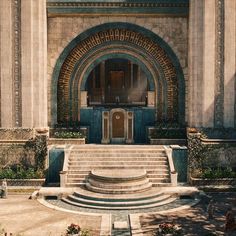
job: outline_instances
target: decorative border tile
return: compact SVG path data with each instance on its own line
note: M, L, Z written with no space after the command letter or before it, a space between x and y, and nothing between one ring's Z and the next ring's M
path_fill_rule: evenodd
M126 2L118 0L103 1L93 0L94 1L74 0L69 1L63 0L48 0L47 4L47 8L49 16L66 15L74 14L85 15L92 15L96 14L103 15L109 15L111 14L122 15L126 14L145 15L159 14L164 15L188 15L189 9L189 0L183 0L179 1L173 0L154 0L142 1L138 0L131 2Z
M13 23L13 42L14 46L13 57L14 67L13 90L13 98L14 102L13 107L14 120L14 124L16 127L20 127L22 123L22 117L21 113L22 109L22 104L21 97L22 99L21 90L21 0L13 0L13 18L14 16Z
M214 121L214 125L216 128L220 128L224 126L224 34L225 36L224 31L225 30L224 23L225 18L224 13L224 0L216 0L216 51L215 72L215 108Z

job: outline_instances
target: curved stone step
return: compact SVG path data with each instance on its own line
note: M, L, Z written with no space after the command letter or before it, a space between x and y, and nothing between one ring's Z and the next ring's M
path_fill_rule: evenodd
M89 179L90 178L102 181L109 182L114 183L112 182L129 181L138 180L146 178L146 170L139 170L131 169L133 170L127 169L129 170L121 169L110 170L108 169L93 169L89 175Z
M85 185L87 189L91 191L100 193L115 194L126 194L130 193L143 192L148 190L151 189L152 185L153 184L149 183L144 186L137 186L123 189L119 188L120 189L105 188L97 187L93 186L88 183L85 184Z
M135 181L121 182L117 182L109 183L93 180L95 179L88 179L88 183L92 186L97 188L114 189L121 189L121 190L125 189L138 188L142 189L142 188L146 189L147 185L148 187L150 186L149 181L148 179L138 180L139 181L133 180Z
M82 203L75 202L70 200L66 198L63 198L62 200L67 203L78 207L89 208L93 209L108 210L124 210L141 209L152 208L168 204L176 200L176 197L170 197L166 199L165 200L148 204L144 205L143 204L131 206L128 204L126 204L118 206L112 206L110 205L106 206L94 205Z
M146 176L146 171L144 170L135 170L117 169L113 170L107 169L95 169L93 170L92 170L87 179L86 188L93 192L112 193L110 194L121 193L125 193L142 192L147 190L150 189L152 185L149 181Z
M72 194L79 198L82 198L92 200L98 200L104 201L102 200L113 201L118 201L116 202L123 201L129 201L144 200L157 197L162 195L164 194L162 190L162 188L153 188L149 190L142 193L143 194L138 193L120 194L115 194L111 195L111 194L98 193L92 192L84 188L79 188Z
M81 204L87 205L98 206L111 207L109 208L118 207L125 207L142 206L142 205L144 206L153 204L165 201L171 197L171 195L164 194L164 195L159 196L157 197L144 200L139 200L129 201L123 200L125 201L117 201L101 200L102 199L96 200L91 200L87 199L79 198L73 195L70 195L66 198L69 199L71 201Z

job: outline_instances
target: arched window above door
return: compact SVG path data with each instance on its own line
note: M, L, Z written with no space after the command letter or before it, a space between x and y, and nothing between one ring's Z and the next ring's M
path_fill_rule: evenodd
M147 77L143 71L140 66L127 59L117 58L113 59L105 60L98 64L90 73L87 80L86 88L88 92L88 106L112 105L127 106L131 105L142 106L147 106L147 100L148 82Z

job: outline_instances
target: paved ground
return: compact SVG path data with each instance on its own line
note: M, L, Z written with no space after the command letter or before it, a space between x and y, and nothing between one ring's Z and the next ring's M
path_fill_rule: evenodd
M73 223L79 224L83 228L90 229L92 236L98 236L100 231L101 217L97 216L80 215L76 214L53 210L46 207L42 205L37 201L28 199L29 195L9 195L7 199L0 199L0 229L3 229L8 232L8 236L12 232L14 236L19 234L23 236L58 236L65 235L66 230L67 226Z
M226 211L229 206L235 207L236 193L208 193L215 201L215 208L214 219L209 220L206 210L208 203L208 199L202 200L199 204L192 208L175 212L164 214L150 214L140 215L139 219L144 236L154 236L159 223L170 222L178 225L182 228L184 236L195 236L226 235L224 232L225 216ZM236 231L227 235L232 235L236 236Z
M17 235L28 236L60 236L65 235L66 229L69 224L74 223L78 224L83 228L90 229L92 236L99 236L101 225L101 217L97 216L81 214L76 214L53 210L42 205L37 201L28 199L29 195L9 195L8 199L0 199L0 220L1 228L4 228L8 233L9 236L13 232L13 236ZM223 229L225 221L225 213L228 206L235 206L236 197L236 193L215 193L210 194L215 200L215 216L213 220L208 220L206 210L207 200L201 202L196 206L192 208L170 213L161 214L155 213L146 213L139 216L141 226L144 236L153 236L159 223L166 222L173 222L181 226L184 236L197 236L224 235ZM236 236L236 231L230 234Z

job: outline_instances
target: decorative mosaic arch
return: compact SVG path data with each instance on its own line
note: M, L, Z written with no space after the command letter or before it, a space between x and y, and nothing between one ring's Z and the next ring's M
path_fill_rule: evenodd
M94 67L104 60L112 58L125 58L139 65L145 73L148 79L150 90L155 91L156 95L155 106L156 106L158 119L163 120L177 120L181 123L184 123L184 101L185 93L184 78L180 64L176 56L170 47L158 36L152 32L142 27L133 24L116 22L118 23L108 23L100 25L90 29L78 36L68 44L60 56L56 64L53 75L52 84L52 124L74 121L78 120L80 92L86 89L85 86L88 76Z

